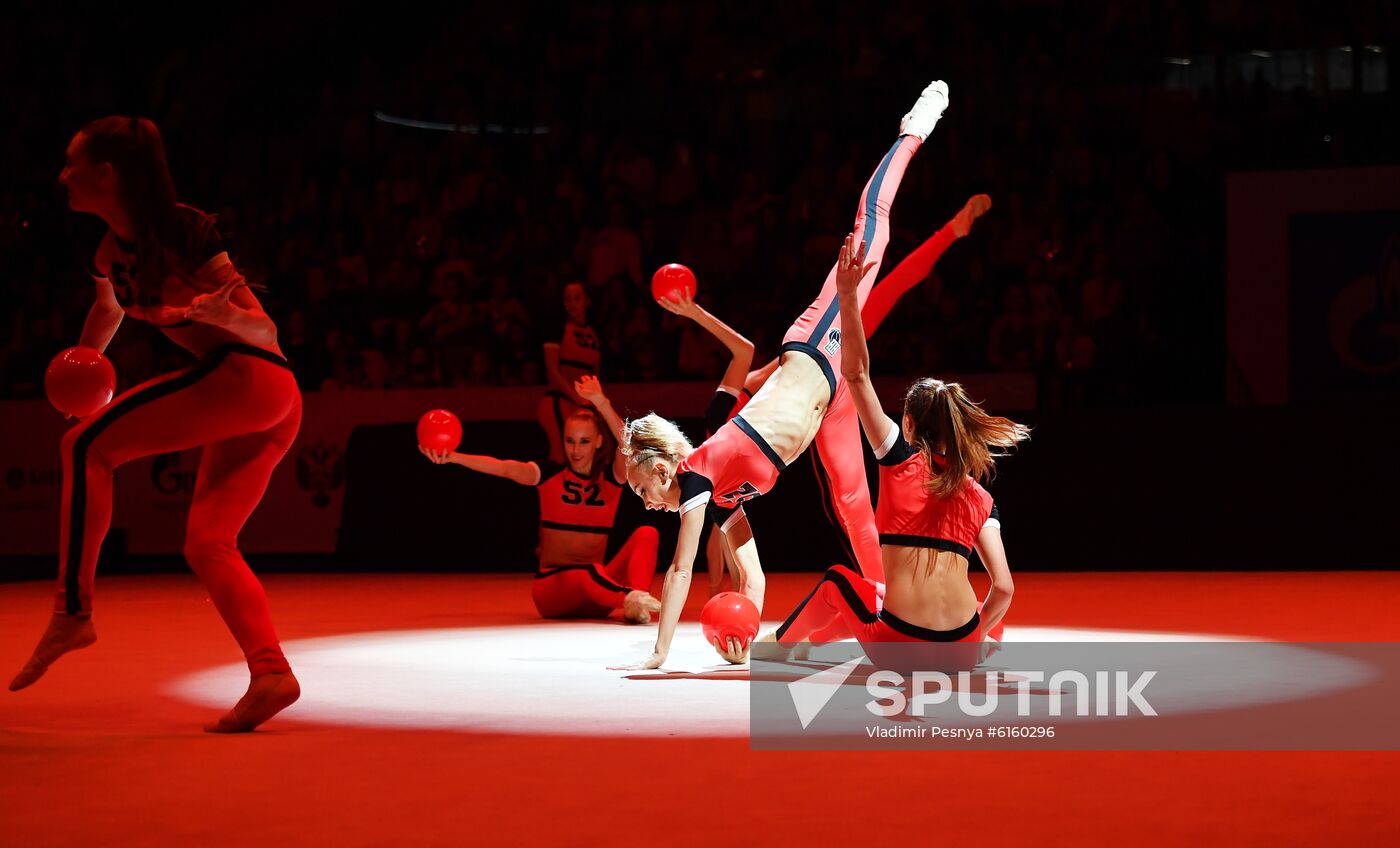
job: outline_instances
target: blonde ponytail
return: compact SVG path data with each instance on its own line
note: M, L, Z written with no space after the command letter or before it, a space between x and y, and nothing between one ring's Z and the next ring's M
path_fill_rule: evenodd
M672 464L677 464L692 452L693 448L686 436L675 423L654 413L624 422L622 450L629 467L651 463L658 459L662 459Z

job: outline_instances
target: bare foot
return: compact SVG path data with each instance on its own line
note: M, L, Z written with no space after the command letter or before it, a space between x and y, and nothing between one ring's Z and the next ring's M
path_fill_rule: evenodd
M9 691L18 691L31 685L44 675L50 665L66 653L92 645L97 640L95 629L90 616L69 615L64 613L54 613L44 633L29 660L9 684Z
M965 237L969 233L974 221L990 210L992 203L990 196L985 194L977 194L970 198L950 222L954 233L957 238Z
M980 646L979 651L978 663L979 665L987 662L1001 650L1001 643L997 640L990 637L986 637Z
M300 696L299 682L291 672L258 675L251 679L247 692L230 711L216 721L206 725L204 731L212 733L243 733L250 732L295 702Z
M795 647L800 649L804 643L798 645L778 643L776 630L756 638L755 643L770 643L776 645L776 649L764 649L762 653L763 659L780 662L790 659Z
M636 624L647 624L651 622L653 613L658 613L661 608L661 602L648 593L637 589L628 594L624 600L623 609L624 620L629 623Z

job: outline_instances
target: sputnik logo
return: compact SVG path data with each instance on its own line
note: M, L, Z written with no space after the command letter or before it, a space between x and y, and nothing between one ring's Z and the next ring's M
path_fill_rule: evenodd
M789 692L803 729L807 729L811 723L855 670L863 661L865 657L857 657L838 666L818 672L788 685Z

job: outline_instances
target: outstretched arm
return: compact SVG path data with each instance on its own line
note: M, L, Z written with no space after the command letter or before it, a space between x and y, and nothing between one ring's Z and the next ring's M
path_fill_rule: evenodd
M690 589L693 565L706 515L704 507L693 509L682 515L674 560L665 575L661 600L662 608L659 614L657 641L652 655L642 663L611 667L615 670L655 669L663 665L668 655L679 619Z
M537 485L540 480L540 467L533 462L523 462L512 460L504 460L486 456L465 454L443 450L439 451L428 450L420 446L420 452L435 464L457 464L472 470L507 479L523 485Z
M731 359L720 385L737 391L742 389L754 356L754 345L749 340L694 302L691 294L681 290L678 299L657 298L658 304L668 311L691 319L720 341L730 351Z
M575 392L586 401L592 404L594 408L603 419L619 448L615 453L613 470L615 479L619 481L625 480L626 470L626 458L619 449L624 441L624 424L611 405L610 401L604 393L600 381L594 376L586 375L574 383Z
M869 377L870 358L858 298L857 289L863 276L874 268L874 263L865 263L865 244L855 242L854 234L850 234L843 245L838 262L836 276L842 328L841 371L850 391L868 442L876 449L883 445L897 425L883 410Z

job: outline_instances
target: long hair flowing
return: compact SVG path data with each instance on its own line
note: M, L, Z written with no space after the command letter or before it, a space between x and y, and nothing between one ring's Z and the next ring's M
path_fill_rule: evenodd
M1030 436L1030 428L1006 418L988 414L968 396L960 384L926 378L913 383L906 396L905 413L912 420L915 445L923 454L930 475L926 485L930 493L939 498L946 498L957 492L967 475L982 482L994 476L996 458Z
M180 258L180 248L188 243L190 236L180 218L175 191L160 131L152 121L136 117L112 116L93 121L82 128L84 154L95 163L110 163L117 173L119 182L118 201L136 233L136 277L137 301L145 303L157 301L166 276L172 273L186 278L194 272Z

